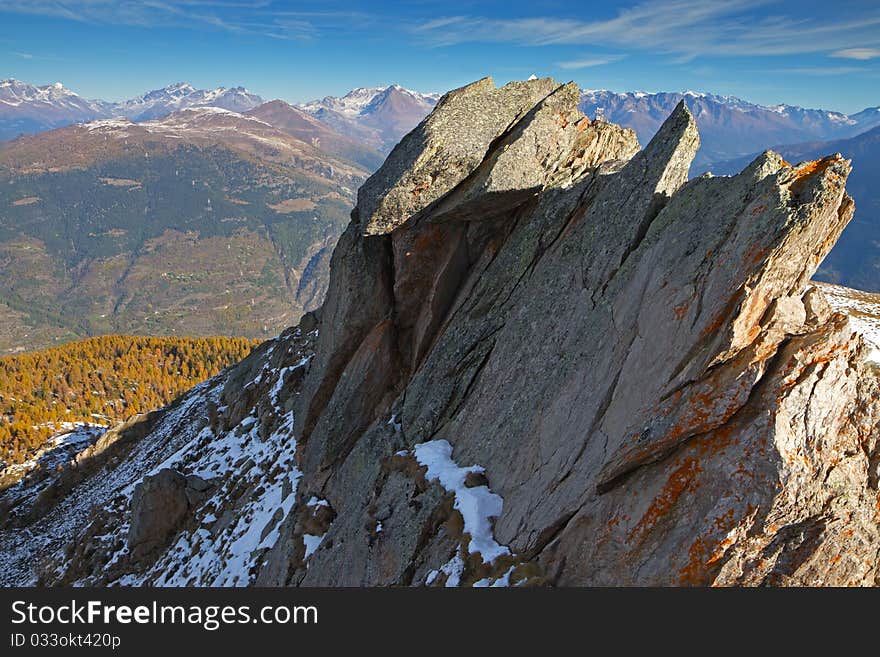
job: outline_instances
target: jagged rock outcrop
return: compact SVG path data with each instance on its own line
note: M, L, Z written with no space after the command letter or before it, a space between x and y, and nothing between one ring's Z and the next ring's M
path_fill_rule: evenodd
M306 486L326 497L338 515L328 534L335 546L315 556L303 583L374 584L420 581L417 563L434 549L423 524L431 511L400 508L398 522L424 539L417 549L399 547L393 558L409 568L403 580L370 575L389 555L375 548L360 520L396 481L381 471L383 460L426 441L445 440L454 447L455 462L480 464L505 505L495 524L495 538L554 582L569 584L782 583L874 583L878 555L877 493L870 470L877 451L876 377L862 361L864 347L843 318L822 312L819 290L805 291L811 276L853 214L844 186L850 165L838 155L793 167L768 151L736 177L686 179L699 142L695 123L684 105L679 105L647 148L631 157L635 140L620 128L578 117L571 90L532 83L545 96L528 111L511 101L504 133L438 131L460 97L473 109L511 93L482 81L446 98L364 186L346 238L337 249L316 359L311 364L299 417ZM447 159L432 155L455 140L489 146L478 163L464 158L450 181ZM392 416L400 423L392 439L387 419ZM412 143L425 147L415 158Z
M680 104L643 151L631 131L579 115L577 89L545 79L496 87L487 79L448 94L363 186L350 224L334 251L328 297L321 311L180 402L193 410L158 419L153 435L179 437L155 452L142 476L167 468L221 482L216 492L193 506L170 547L145 565L122 546L132 514L131 481L95 523L70 535L100 537L101 544L73 568L51 559L42 567L42 581L88 583L319 585L823 585L878 584L880 385L866 345L844 314L833 311L810 278L852 216L854 206L844 190L850 164L838 155L794 166L768 151L735 177L686 179L699 139L692 115Z

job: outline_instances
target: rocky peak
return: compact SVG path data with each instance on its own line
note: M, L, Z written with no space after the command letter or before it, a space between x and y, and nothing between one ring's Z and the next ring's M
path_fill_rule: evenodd
M322 310L168 410L142 442L155 450L99 519L77 533L100 545L73 568L51 561L43 570L45 581L147 583L252 583L278 585L745 584L877 584L879 381L864 340L809 280L850 219L854 208L844 188L851 165L838 155L793 166L767 151L737 176L686 178L700 139L690 110L681 102L643 151L631 131L580 114L577 88L541 78L497 87L486 78L448 94L361 188L351 223L333 252L329 290ZM142 518L134 545L149 545L152 562L122 545L133 514ZM185 496L192 475L214 490L207 499ZM153 509L174 506L173 522L155 523ZM252 530L235 520L247 512Z
M737 177L686 179L700 140L693 118L682 101L645 149L635 154L631 133L578 115L576 90L543 79L496 89L489 79L444 96L433 114L405 139L361 190L352 225L337 247L317 352L306 378L296 426L304 442L305 486L319 489L340 516L365 512L350 500L379 484L346 466L383 452L382 443L413 448L437 441L448 442L456 463L479 464L504 505L495 525L495 539L558 581L570 583L735 583L758 575L723 571L724 564L790 540L789 526L811 523L817 556L842 536L815 509L837 503L866 522L863 544L851 546L863 565L850 572L814 562L826 581L873 582L877 534L869 469L876 458L876 402L859 399L864 415L843 420L857 390L876 386L876 376L863 361L864 349L844 318L806 311L819 305L807 282L853 214L844 186L850 164L838 155L793 167L767 152ZM835 470L862 501L846 503L822 487L822 478ZM358 559L366 569L372 557L356 554L358 540L348 533L335 558ZM782 549L771 580L803 577ZM817 430L835 435L832 460L813 452ZM305 581L349 582L341 572L324 579L313 569ZM804 428L781 424L780 416L809 418ZM811 464L805 468L789 466L798 453ZM394 418L396 440L387 435L388 416ZM838 457L852 451L844 476ZM801 500L798 511L786 506L790 496ZM753 536L740 544L729 536ZM564 166L580 157L583 167Z

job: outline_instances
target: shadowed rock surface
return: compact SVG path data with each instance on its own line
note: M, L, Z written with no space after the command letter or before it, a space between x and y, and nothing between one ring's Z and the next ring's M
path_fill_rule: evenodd
M235 583L274 585L877 585L880 390L867 343L809 280L852 216L854 206L844 190L850 164L838 155L793 166L768 151L735 177L686 179L700 140L692 115L681 103L643 151L631 131L581 116L576 88L544 79L497 87L488 79L448 94L362 187L352 221L334 252L327 301L310 323L275 340L189 399L210 410L176 418L192 437L172 458L154 459L182 475L248 473L229 499L215 496L195 508L177 543L151 565L136 564L124 548L111 548L73 577L57 560L43 567L43 581L175 584L229 582L225 569L238 568ZM246 560L233 556L245 533L225 538L216 518L231 507L246 515L262 508ZM103 534L123 537L132 507L123 494L102 522ZM283 469L272 462L241 466L238 451L273 445ZM194 551L214 558L175 566L174 556ZM205 464L222 452L229 472ZM161 419L154 434L174 431ZM264 490L278 484L278 500Z

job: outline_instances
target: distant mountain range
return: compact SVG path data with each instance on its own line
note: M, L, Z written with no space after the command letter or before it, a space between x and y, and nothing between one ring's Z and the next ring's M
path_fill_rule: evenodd
M684 100L694 115L701 131L702 145L691 171L695 175L720 163L759 151L768 145L848 138L880 125L880 107L870 107L852 115L821 109L807 109L791 105L762 106L739 98L692 91L650 93L583 89L580 107L590 118L599 114L607 120L634 129L644 146L679 101ZM331 96L293 106L276 99L254 116L275 117L282 129L311 132L310 137L334 142L338 154L374 169L402 136L416 126L438 102L441 94L413 91L398 85L357 88L340 97ZM184 108L212 106L243 113L264 105L264 99L242 87L200 90L187 83L178 83L120 102L84 99L59 83L38 87L10 78L0 82L0 141L98 118L126 117L134 121L157 119ZM332 137L319 125L308 121L307 114L334 131Z
M123 116L138 121L160 118L178 110L194 107L217 107L236 112L244 112L258 106L265 101L259 96L251 93L243 87L226 88L222 87L211 90L200 90L187 83L178 83L117 104L111 104L109 113L114 116Z
M222 87L211 90L199 90L187 83L177 83L122 102L85 99L59 83L38 87L14 79L0 80L0 141L10 139L23 134L31 134L75 123L89 121L100 118L124 117L137 121L159 118L184 108L212 106L243 113L263 103L263 99L241 87L229 88Z
M807 109L790 105L763 106L730 96L721 96L691 91L669 93L619 92L604 90L582 90L580 109L591 118L599 114L609 121L635 130L642 145L647 144L662 122L680 101L684 100L695 117L700 130L701 146L691 170L692 175L701 173L717 163L763 150L769 145L846 138L866 131L880 124L880 107L869 108L852 115L820 109Z
M242 87L200 90L187 83L178 83L120 102L85 99L58 83L38 87L14 79L0 80L0 141L96 119L122 117L137 121L156 119L186 108L211 106L241 113L247 112L265 104L264 99ZM295 107L279 100L273 101L260 111L263 116L273 116L289 127L294 123L300 124L297 130L306 129L315 132L315 138L322 130L314 119L336 131L337 135L331 139L338 142L338 134L347 137L352 144L335 144L357 161L368 162L372 168L377 168L382 158L376 161L376 152L386 153L428 114L439 99L439 94L424 94L393 85L384 87L358 88L341 97L327 97ZM322 136L325 142L332 138L326 133Z

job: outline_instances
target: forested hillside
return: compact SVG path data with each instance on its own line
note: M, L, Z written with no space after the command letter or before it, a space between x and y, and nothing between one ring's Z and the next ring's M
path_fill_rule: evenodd
M337 159L255 118L209 108L180 112L160 121L135 124L120 119L69 127L0 145L0 354L18 353L103 334L118 334L270 337L296 322L303 312L317 308L323 299L332 247L346 224L356 189L368 173L360 166Z
M13 462L23 462L65 423L81 422L111 424L137 413L161 407L186 390L245 357L258 341L241 338L211 337L206 338L152 337L110 335L89 339L37 352L0 358L0 459Z

